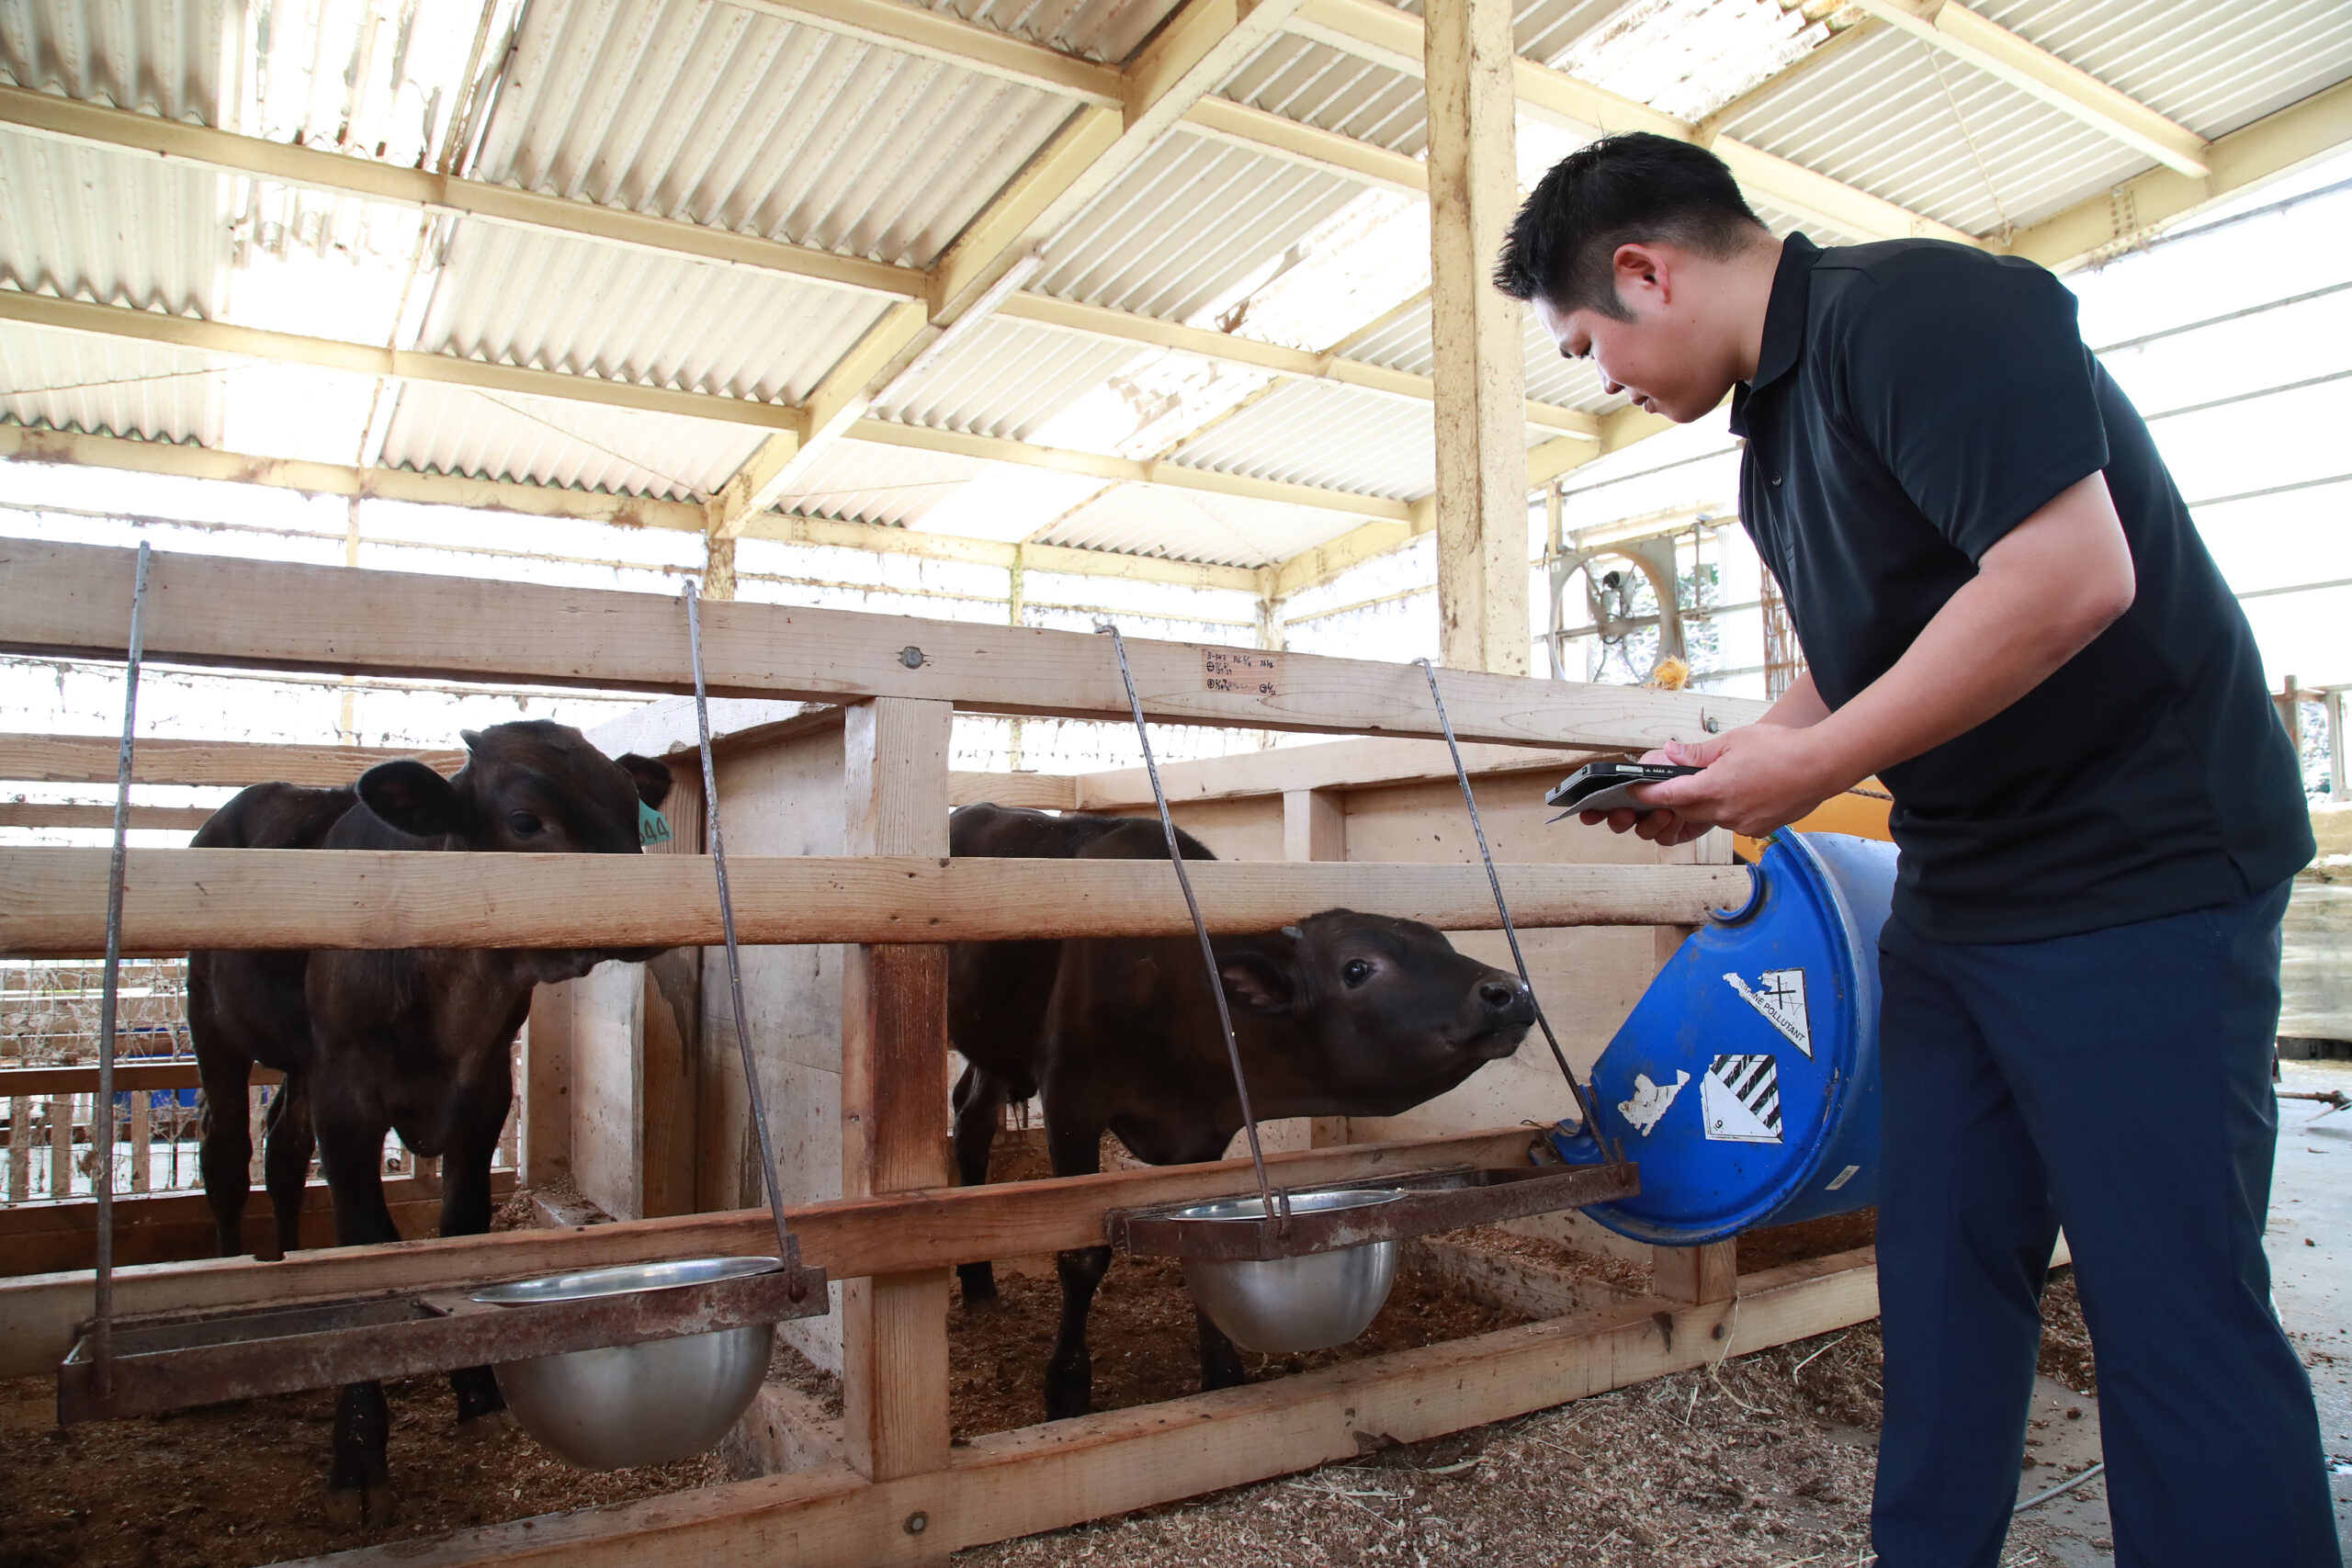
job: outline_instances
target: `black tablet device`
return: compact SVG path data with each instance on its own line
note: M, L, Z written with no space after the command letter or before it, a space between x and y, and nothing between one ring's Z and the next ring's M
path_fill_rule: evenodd
M1641 813L1657 807L1643 806L1627 794L1631 787L1701 772L1701 768L1689 765L1611 761L1598 761L1580 768L1545 795L1545 804L1563 807L1562 817L1583 811L1607 811L1628 807Z

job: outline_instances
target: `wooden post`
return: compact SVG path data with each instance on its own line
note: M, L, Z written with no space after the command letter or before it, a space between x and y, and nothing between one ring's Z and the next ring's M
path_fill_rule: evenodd
M843 1196L852 1198L949 1183L949 1114L944 1085L946 1054L946 949L942 946L850 946L844 954L842 1056ZM949 1270L940 1269L848 1281L843 1293L844 1445L852 1466L876 1482L945 1469L949 1461L947 1310ZM951 706L944 702L883 698L848 708L844 732L843 801L845 849L850 854L946 854Z
M151 1190L152 1136L152 1091L135 1090L130 1093L130 1190L134 1193L145 1193Z
M22 1202L29 1197L30 1146L33 1140L33 1114L31 1099L19 1096L11 1099L7 1170L7 1192L10 1202Z
M1668 1301L1691 1303L1727 1301L1736 1293L1736 1240L1733 1239L1690 1247L1654 1247L1651 1293Z
M688 1213L695 1210L698 1091L696 1068L701 1036L703 950L683 946L662 953L643 966L639 1106L643 1218ZM647 848L649 855L699 855L704 852L702 785L698 758L690 763L673 761L673 786L663 808L673 832L671 840Z
M71 1196L72 1147L75 1109L75 1096L60 1093L50 1100L51 1125L51 1166L50 1196L52 1200L62 1200Z
M571 1090L572 1043L571 983L540 986L534 988L525 1042L521 1184L537 1189L570 1174L571 1158Z
M1510 0L1430 0L1424 10L1430 221L1437 556L1442 659L1450 667L1525 674L1529 658L1529 525L1521 307L1495 289L1489 276L1515 205L1515 90Z
M2330 799L2336 801L2352 800L2352 768L2347 768L2347 728L2346 713L2346 691L2341 687L2326 691L2324 702L2330 752Z
M1320 789L1285 791L1282 797L1285 861L1346 861L1346 822L1343 798L1338 791ZM1344 1146L1352 1137L1347 1117L1313 1117L1307 1131L1309 1147Z

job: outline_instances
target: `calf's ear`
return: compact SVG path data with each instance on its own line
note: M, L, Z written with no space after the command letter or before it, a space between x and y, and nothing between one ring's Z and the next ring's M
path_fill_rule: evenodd
M634 753L625 753L615 761L630 774L639 798L645 805L658 811L673 788L673 776L666 764Z
M461 831L467 816L461 799L449 781L418 760L407 759L379 764L363 774L356 786L361 800L384 822L415 837L434 837Z
M1289 967L1267 953L1245 952L1227 955L1220 961L1220 974L1227 997L1256 1012L1280 1016L1290 1011L1295 999L1295 987Z

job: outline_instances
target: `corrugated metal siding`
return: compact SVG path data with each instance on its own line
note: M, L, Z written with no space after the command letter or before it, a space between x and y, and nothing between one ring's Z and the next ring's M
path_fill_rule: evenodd
M0 280L25 290L219 320L226 307L233 245L230 181L198 169L27 136L0 135Z
M606 378L775 401L797 402L886 310L890 301L873 295L820 286L750 267L723 267L501 225L461 220L453 231L418 346L431 351L596 374Z
M383 450L386 466L679 500L709 493L724 483L760 444L763 432L677 416L422 382L402 387Z
M1256 274L1270 271L1275 258L1360 193L1356 182L1180 131L1167 138L1092 202L1054 242L1035 288L1061 297L1186 322Z
M799 485L777 501L779 510L890 525L913 526L959 487L996 466L960 457L843 440L830 445L814 458Z
M1804 55L1829 35L1826 24L1809 22L1804 12L1754 0L1636 0L1563 47L1555 46L1545 62L1580 79L1689 121L1701 119Z
M1003 319L991 319L944 355L877 412L908 423L1021 439L1128 365L1159 353L1134 344L1110 341Z
M0 413L14 423L96 434L127 435L216 445L221 440L229 360L171 347L7 323L0 325Z
M1530 312L1522 322L1526 396L1538 401L1590 412L1602 412L1624 405L1623 400L1602 393L1598 374L1589 362L1565 360ZM1431 374L1434 363L1429 307L1425 303L1347 350L1351 357L1424 376Z
M1065 52L1110 62L1125 62L1176 8L1175 0L941 0L932 7Z
M220 69L223 29L242 25L243 6L227 0L159 0L133 5L92 5L86 0L0 0L0 70L13 85L41 90L59 90L74 98L209 124L218 123L224 97Z
M1040 543L1243 567L1272 565L1349 532L1363 520L1343 513L1248 499L1135 485L1118 485L1082 504L1039 535Z
M1070 114L1065 99L738 8L692 0L551 0L531 6L510 75L492 116L477 171L484 178L876 259L926 267Z
M1407 500L1428 494L1433 487L1433 417L1430 405L1329 383L1299 381L1282 385L1265 398L1210 428L1173 455L1180 463L1252 477Z
M1427 143L1427 116L1420 80L1375 65L1310 39L1279 35L1269 41L1218 88L1222 96L1408 155L1419 156Z

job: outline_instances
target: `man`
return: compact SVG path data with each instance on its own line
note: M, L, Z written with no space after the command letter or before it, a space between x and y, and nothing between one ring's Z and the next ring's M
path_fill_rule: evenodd
M2335 1567L2340 1560L2310 1385L2272 1311L2262 1241L2276 1134L2269 1068L2278 1002L2278 926L2291 875L2313 852L2296 761L2271 708L2252 633L2201 543L2141 419L2081 342L2070 291L2033 264L1926 240L1820 250L1801 235L1775 242L1711 153L1665 138L1629 134L1591 144L1549 172L1515 219L1496 276L1572 357L1593 359L1607 389L1679 423L1702 418L1732 392L1745 524L1784 593L1810 669L1758 723L1653 756L1704 770L1645 789L1646 814L1613 813L1611 827L1671 844L1719 825L1754 835L1779 829L1871 773L1892 791L1899 876L1882 944L1884 1179L1878 1230L1887 1394L1871 1528L1883 1568L1996 1564L2016 1498L2040 1333L2039 1295L2059 1224L2068 1235L2095 1348L2118 1563Z

